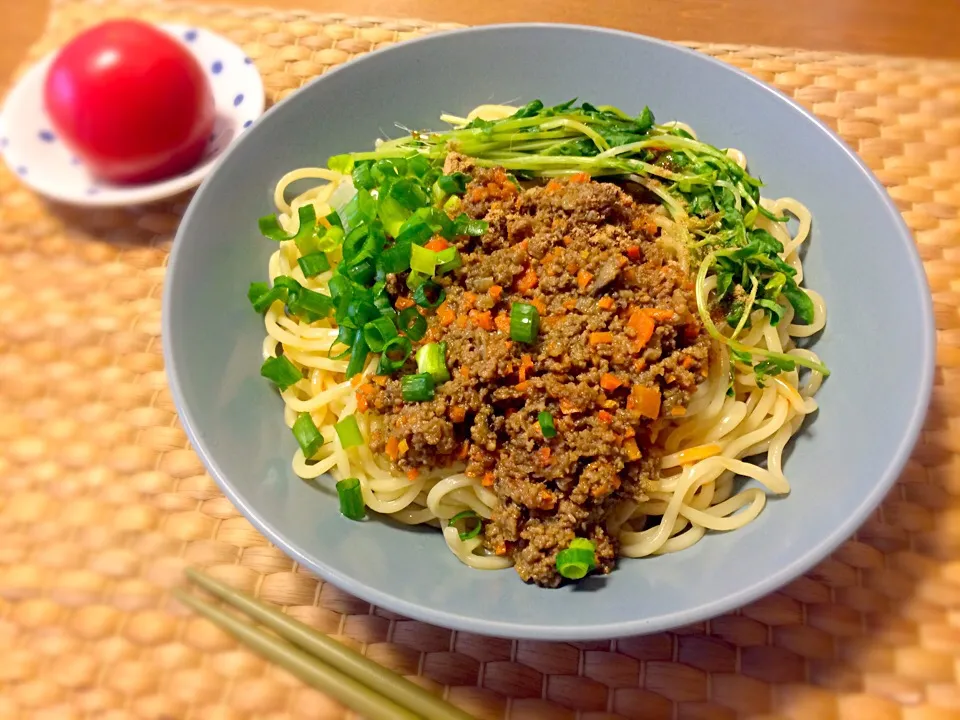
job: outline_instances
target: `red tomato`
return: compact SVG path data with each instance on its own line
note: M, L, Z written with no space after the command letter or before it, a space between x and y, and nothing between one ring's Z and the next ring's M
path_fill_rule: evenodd
M201 67L184 46L154 26L135 20L117 20L104 23L77 36L58 53L45 79L44 98L47 111L58 134L95 175L115 183L144 183L184 172L199 161L214 124L214 103L212 91Z

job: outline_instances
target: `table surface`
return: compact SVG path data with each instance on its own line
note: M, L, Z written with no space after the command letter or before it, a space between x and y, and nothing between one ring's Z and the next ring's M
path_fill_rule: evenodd
M309 10L315 12L341 12L353 15L374 15L479 24L515 21L550 21L610 26L669 39L794 47L816 49L960 59L960 45L955 34L960 27L960 3L955 0L919 0L915 4L896 0L674 0L593 0L587 3L580 0L486 0L482 2L453 3L448 0L204 0L208 2ZM0 0L0 15L5 19L0 31L0 83L5 83L30 44L39 37L49 12L50 0Z

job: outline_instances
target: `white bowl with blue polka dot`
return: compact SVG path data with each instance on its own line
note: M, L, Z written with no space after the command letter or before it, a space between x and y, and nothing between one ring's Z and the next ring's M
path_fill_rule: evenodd
M47 71L56 54L47 56L28 71L9 94L0 113L0 153L8 167L19 176L23 183L42 195L61 202L90 206L119 206L147 203L172 196L197 186L208 174L230 144L264 112L264 88L259 72L240 47L221 36L203 29L173 24L160 24L160 28L181 42L194 56L204 69L215 99L216 116L213 130L203 156L197 165L183 173L160 181L135 185L115 185L97 179L57 136L44 107L43 90Z

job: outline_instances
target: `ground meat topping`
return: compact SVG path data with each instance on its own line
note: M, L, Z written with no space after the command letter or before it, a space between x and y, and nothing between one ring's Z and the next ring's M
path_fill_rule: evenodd
M447 298L436 311L427 311L429 331L423 342L446 342L451 381L438 385L432 402L404 403L397 376L365 387L365 403L384 418L383 430L371 439L374 452L388 452L401 470L466 463L466 472L491 487L500 502L485 527L484 543L490 551L511 557L521 578L550 588L560 584L555 555L578 536L594 541L599 572L610 572L616 559L617 542L606 530L606 518L625 500L643 501L650 482L657 477L659 461L651 442L664 425L681 416L691 395L706 374L710 342L698 323L691 279L659 241L652 205L644 205L617 185L575 176L522 190L502 169L475 168L469 159L451 153L444 169L471 174L461 210L490 224L484 236L458 238L463 267L439 279ZM529 303L538 308L542 325L534 344L511 341L509 330L510 309L513 302ZM558 435L544 439L537 419L541 410L551 413ZM405 283L391 277L387 286L394 299L406 291Z

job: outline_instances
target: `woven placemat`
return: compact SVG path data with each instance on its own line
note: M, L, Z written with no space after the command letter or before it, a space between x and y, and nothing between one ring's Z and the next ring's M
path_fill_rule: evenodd
M942 720L960 717L960 259L960 64L712 45L697 49L737 65L787 91L839 131L883 179L915 234L933 290L940 345L933 407L920 442L898 486L855 537L811 573L741 611L670 633L598 643L553 644L490 639L425 625L370 606L305 572L265 540L223 497L187 444L165 383L160 341L160 299L167 253L187 197L141 210L80 211L46 204L0 170L0 718L344 718L342 707L267 664L170 600L184 563L193 563L276 604L395 670L415 678L481 718L723 720L740 717L827 720ZM241 44L261 69L271 101L295 91L304 81L362 52L440 28L430 23L139 2L57 2L50 23L31 60L55 47L82 27L112 15L194 23L223 33Z

